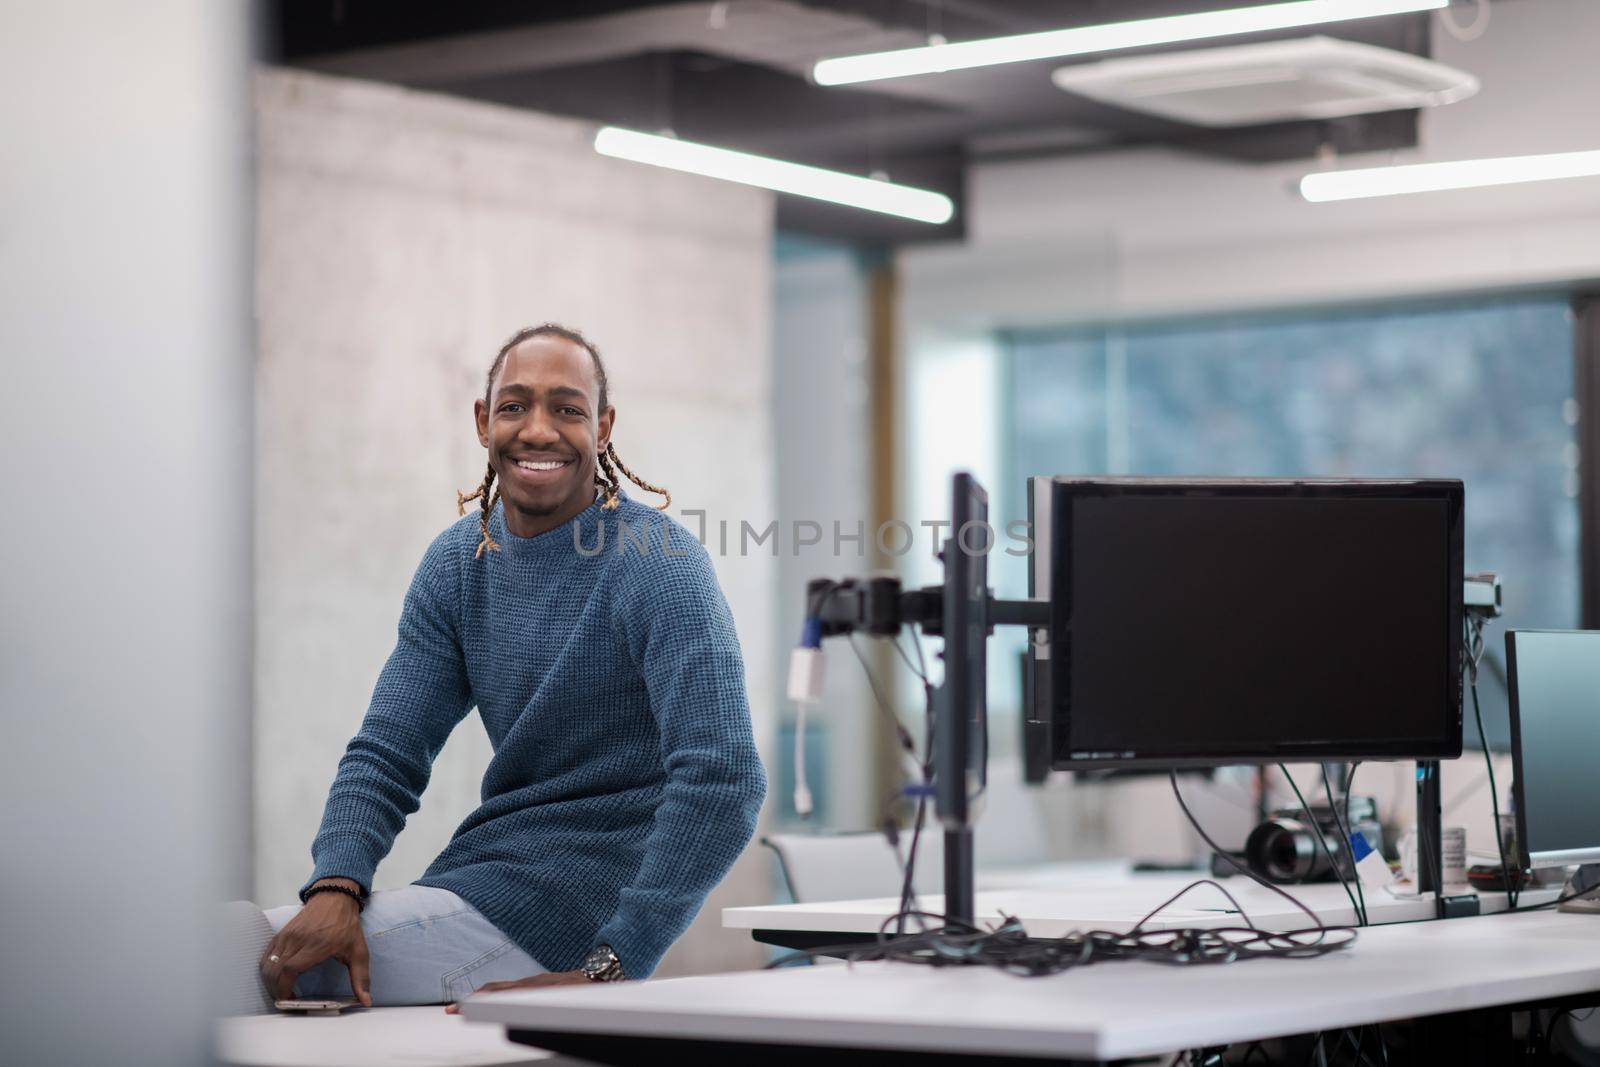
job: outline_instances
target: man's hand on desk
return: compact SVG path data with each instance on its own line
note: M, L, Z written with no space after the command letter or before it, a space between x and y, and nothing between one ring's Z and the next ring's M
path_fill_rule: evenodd
M474 992L490 992L569 985L589 985L593 982L580 969L566 972L543 973L519 980L488 982ZM445 1012L453 1014L459 1013L459 1002L446 1005Z
M343 893L325 892L310 896L304 906L272 939L260 963L260 970L268 990L276 1000L294 997L294 983L301 974L331 958L345 965L349 972L354 995L363 1006L371 1006L369 955L360 922L360 907L355 899ZM341 884L359 893L361 887L350 879L334 878L316 884Z

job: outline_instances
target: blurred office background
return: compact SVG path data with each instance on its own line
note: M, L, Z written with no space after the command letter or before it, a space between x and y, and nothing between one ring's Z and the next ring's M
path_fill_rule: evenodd
M1590 410L1600 401L1600 177L1328 204L1306 203L1294 183L1313 170L1596 149L1600 7L1590 0L1498 0L1314 30L1435 60L1477 78L1477 94L1440 107L1207 131L1073 97L1048 84L1053 62L828 90L805 81L807 64L828 55L1227 5L1000 0L491 5L424 10L348 0L275 4L6 5L0 37L7 162L0 174L7 524L0 902L19 930L0 972L7 1062L182 1062L203 1056L203 994L206 960L203 902L233 895L284 903L304 879L325 792L391 645L402 593L423 550L484 471L470 416L492 354L516 328L552 319L587 331L609 358L619 449L637 472L672 489L677 517L706 534L743 640L756 731L773 781L762 830L864 830L882 823L899 769L863 668L847 644L829 648L828 696L804 736L817 812L801 821L792 809L795 724L782 687L808 578L894 569L911 584L937 580L929 522L946 516L949 472L969 468L987 484L997 525L1023 516L1022 481L1031 474L1440 475L1467 481L1467 566L1504 576L1507 627L1600 627L1600 458ZM1186 860L1196 853L1163 782L1021 784L1016 634L991 642L991 785L978 850L990 866L1121 855ZM605 121L946 191L957 207L949 224L911 223L597 155L591 141ZM475 805L489 745L469 716L439 759L427 795L377 876L379 889L415 878ZM753 845L659 972L668 975L759 966L766 953L719 923L719 908L780 896L770 854ZM1446 768L1446 821L1493 845L1481 757ZM861 650L901 719L916 724L921 694L899 656L864 642ZM1404 765L1360 772L1391 820L1410 819ZM40 992L70 975L100 998L92 1027ZM1210 787L1219 807L1250 811L1252 777L1224 774ZM1023 561L995 553L996 593L1025 594ZM879 548L872 532L892 518L916 531L903 556ZM1492 659L1483 685L1492 742L1506 727Z

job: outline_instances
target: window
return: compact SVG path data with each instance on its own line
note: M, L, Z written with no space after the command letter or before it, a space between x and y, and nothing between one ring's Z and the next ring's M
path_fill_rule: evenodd
M1486 729L1497 748L1508 745L1502 633L1508 628L1572 628L1580 625L1580 557L1573 327L1565 297L1544 296L1211 318L1002 335L980 355L964 354L965 379L994 381L993 426L962 424L961 445L984 454L964 463L989 481L996 525L1026 516L1023 480L1034 473L1253 476L1458 476L1466 485L1466 568L1501 574L1507 611L1488 642L1482 693ZM912 477L925 512L940 515L932 490L948 479L950 420L921 418L912 404ZM990 710L1002 718L1017 708L1019 684L1013 664L1023 645L1021 634L997 631L990 650ZM1024 561L991 555L991 582L1000 597L1026 595ZM912 366L912 389L941 381L936 351ZM1465 744L1478 744L1469 706ZM1013 732L1002 727L995 734L1004 750ZM970 408L971 387L959 399Z
M1505 581L1505 627L1577 627L1579 618L1578 484L1572 329L1565 299L1541 298L1383 309L1230 318L1008 338L1009 480L1017 483L1030 474L1099 474L1376 477L1417 475L1461 478L1466 486L1466 568L1499 572Z

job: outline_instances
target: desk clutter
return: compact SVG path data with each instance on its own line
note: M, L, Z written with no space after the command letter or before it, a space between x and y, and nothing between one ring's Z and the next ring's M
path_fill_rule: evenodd
M1256 960L1245 972L1320 974L1337 959L1359 960L1367 937L1396 941L1395 922L1418 952L1476 939L1460 918L1484 914L1571 911L1600 896L1600 815L1589 766L1600 747L1600 633L1514 630L1506 635L1513 782L1501 793L1477 688L1487 628L1503 612L1499 577L1464 574L1464 486L1455 480L1031 478L1026 491L1032 548L1027 601L998 600L988 588L987 554L962 535L988 526L988 494L969 474L951 480L950 538L942 543L943 584L910 591L891 578L812 580L788 692L803 714L823 698L821 642L838 635L889 640L922 685L927 742L920 752L867 671L913 775L898 799L914 808L898 898L814 906L804 917L774 909L729 909L724 922L794 951L771 961L772 971L830 956L904 976L910 966L958 974L991 971L1053 983L1097 962L1153 963L1174 974ZM1211 877L1187 882L1131 922L1101 922L1118 904L1087 894L1046 923L1006 908L995 891L978 905L972 839L988 775L987 638L997 625L1028 629L1022 692L1024 761L1029 782L1056 773L1165 775L1189 824L1210 850L1216 875L1239 875L1290 905L1263 913ZM1186 804L1177 773L1236 763L1279 769L1298 803L1262 815L1243 851L1222 849ZM1492 862L1468 864L1465 828L1441 824L1440 761L1463 756L1463 710L1468 697L1488 776L1496 845ZM1416 821L1405 862L1352 782L1362 761L1416 761ZM941 831L944 893L937 907L919 904L915 856L931 815ZM1397 1017L1394 1004L1372 1006L1336 1023L1352 1048L1314 1049L1321 1062L1373 1063L1351 1024ZM1094 1057L1189 1049L1186 1062L1224 1063L1220 1049L1169 1037L1142 1049L1090 1042ZM1285 763L1320 763L1322 798L1307 798ZM943 679L931 677L916 631L943 638ZM1218 894L1230 905L1199 920L1186 896ZM1561 890L1536 887L1537 870L1577 867ZM1567 993L1600 991L1600 963L1573 977ZM1149 967L1095 968L1109 975L1154 985ZM1566 1010L1558 1004L1530 1025L1554 1028ZM1468 998L1436 1003L1432 1011L1468 1009ZM1494 923L1530 923L1534 915L1500 914ZM899 644L901 630L911 630L915 662ZM1573 931L1600 949L1600 928ZM1370 1056L1388 1058L1380 1027ZM796 763L797 802L810 792Z
M1277 932L1257 927L1236 899L1217 881L1201 879L1178 891L1127 931L1093 929L1052 938L1032 937L1017 918L1006 916L998 926L988 929L952 921L950 917L906 907L885 920L874 943L866 946L838 945L803 950L772 961L769 970L816 958L836 956L852 961L884 960L935 966L987 966L1025 977L1041 977L1103 961L1136 960L1174 966L1211 965L1261 958L1314 958L1350 946L1357 932L1349 926L1327 926L1311 909L1304 909L1314 926ZM1178 928L1149 928L1145 923L1187 894L1203 887L1212 887L1228 900L1244 925ZM919 928L909 934L904 928L911 923Z
M1343 888L1359 926L1367 923L1366 886L1391 888L1370 803L1355 807L1351 780L1361 760L1416 760L1418 813L1408 882L1441 919L1478 912L1468 887L1465 830L1441 824L1440 761L1462 755L1464 693L1469 693L1488 772L1501 880L1513 910L1529 865L1600 862L1600 806L1588 801L1587 759L1600 749L1600 634L1521 631L1524 663L1536 662L1537 709L1523 726L1515 630L1506 636L1516 777L1509 849L1477 688L1486 626L1503 612L1499 577L1464 574L1465 491L1459 479L1028 478L1028 600L996 599L988 585L988 555L995 545L987 491L967 472L952 477L943 584L905 591L893 577L813 579L788 687L800 722L823 695L821 643L832 636L890 639L925 692L926 744L920 753L874 679L872 690L914 774L901 793L914 807L912 861L931 805L942 831L946 893L938 916L913 908L910 862L898 908L884 923L909 945L855 950L923 962L1018 959L1014 922L986 932L974 924L973 826L988 775L987 640L996 625L1028 629L1022 693L1024 761L1030 781L1053 771L1167 774L1183 813L1219 862L1294 900L1276 885L1333 879ZM1176 771L1241 763L1279 767L1299 802L1252 833L1243 862L1212 840L1182 798ZM1237 950L1196 931L1170 933L1170 963L1249 959L1256 952L1317 955L1352 943L1353 929L1332 938L1316 913L1293 901L1313 921L1292 945L1251 926L1239 928ZM1023 969L1057 969L1095 958L1147 954L1145 918L1125 932L1095 931ZM1326 804L1313 808L1284 762L1320 762ZM916 634L942 637L943 678L934 684ZM809 811L809 794L796 740L796 811ZM899 645L901 630L912 631L916 662Z

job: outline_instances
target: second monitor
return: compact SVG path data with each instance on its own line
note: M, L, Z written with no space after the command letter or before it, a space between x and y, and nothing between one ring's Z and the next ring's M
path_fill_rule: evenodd
M1380 758L1442 759L1460 755L1462 735L1463 487L1454 480L1274 480L1268 479L1030 478L1029 505L1034 537L1029 596L1051 601L1051 625L1030 643L1031 696L1024 733L1034 761L1056 769Z
M1595 764L1600 752L1600 631L1508 631L1506 643L1509 668L1515 767L1513 790L1519 865L1539 867L1600 864L1600 814L1596 806Z

